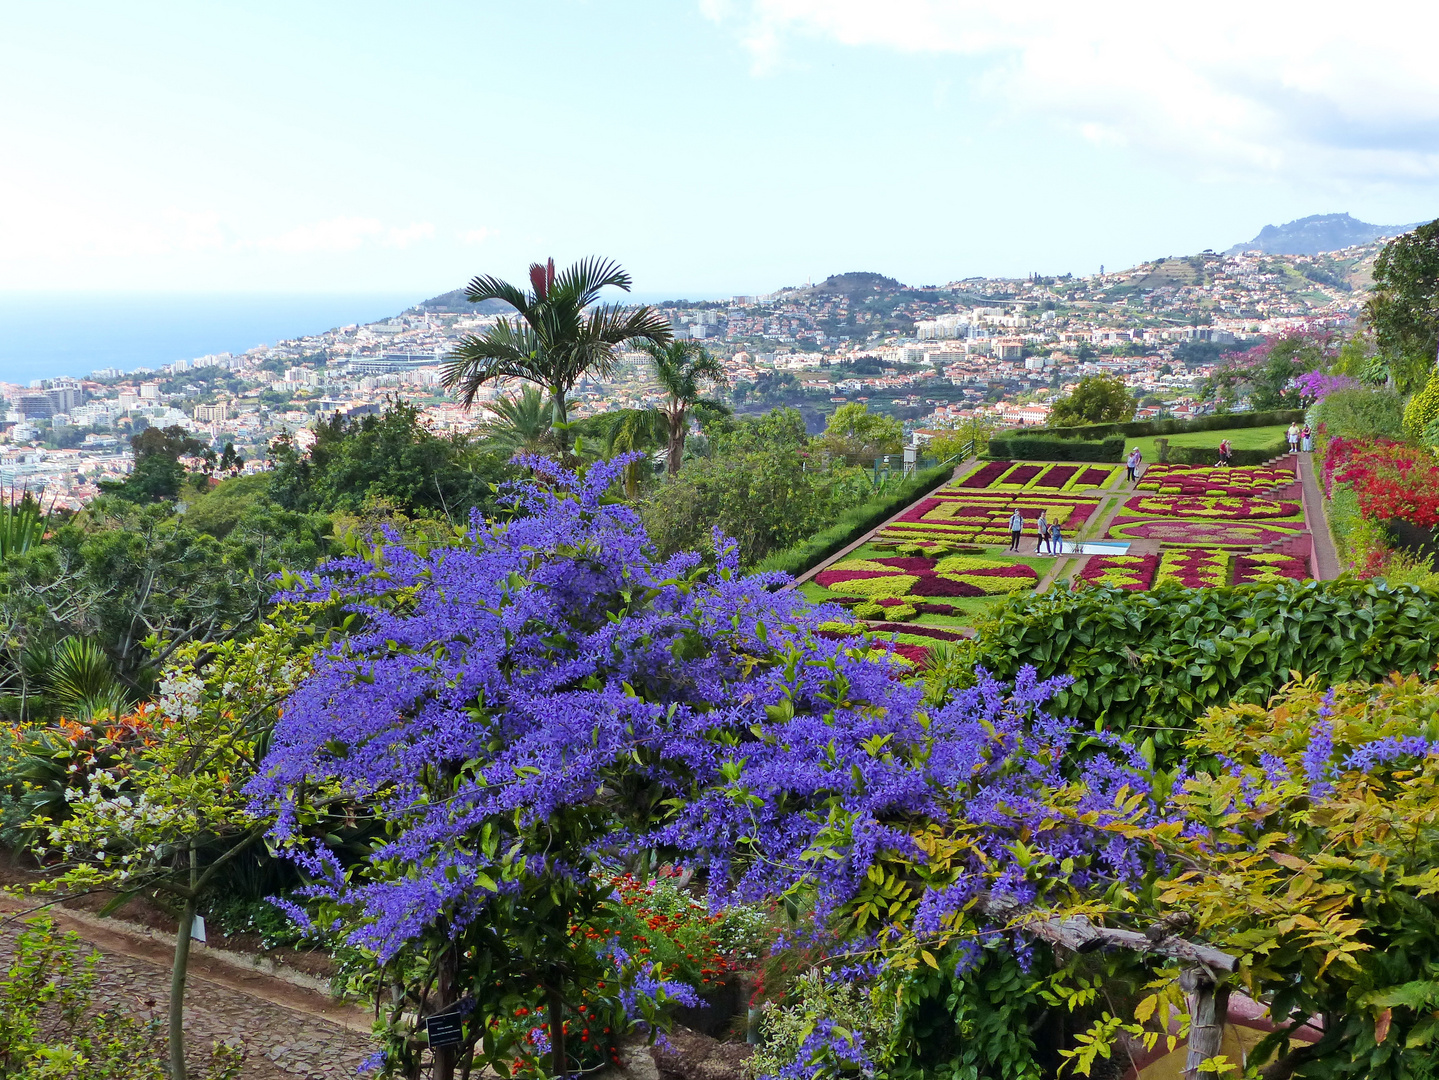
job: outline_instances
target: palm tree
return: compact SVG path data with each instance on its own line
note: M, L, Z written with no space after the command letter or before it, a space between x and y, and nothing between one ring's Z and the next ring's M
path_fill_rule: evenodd
M480 428L478 433L485 443L511 456L543 453L552 446L554 437L548 412L550 411L542 393L536 386L525 386L519 398L499 398L489 406L496 416Z
M616 347L634 340L663 344L671 339L669 320L647 306L629 308L616 304L596 304L600 291L608 285L629 291L631 276L612 261L590 257L556 275L554 260L530 266L530 293L492 276L476 276L466 288L466 298L473 303L499 299L515 309L519 318L502 318L483 336L467 335L452 352L444 369L444 386L460 391L464 406L470 407L480 386L499 378L514 377L547 389L552 403L552 423L561 452L567 450L567 396L576 382L590 370L604 377L614 373Z
M638 451L647 454L655 447L666 444L668 437L668 427L663 413L656 408L626 409L613 414L606 431L605 457L612 457L618 454ZM626 468L624 476L626 495L632 499L638 495L641 461L632 461Z
M668 470L670 477L678 474L683 457L688 426L688 411L698 404L724 410L723 404L701 397L701 385L707 383L719 385L726 381L726 375L719 361L693 341L675 341L660 343L646 341L640 346L650 356L659 382L668 395L668 401L660 408L668 428Z

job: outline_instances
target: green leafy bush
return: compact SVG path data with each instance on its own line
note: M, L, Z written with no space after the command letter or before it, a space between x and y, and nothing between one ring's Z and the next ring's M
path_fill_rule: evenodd
M943 466L921 472L891 491L844 512L834 524L788 548L775 552L755 565L755 571L780 571L793 575L801 574L887 520L910 503L939 487L951 477L954 471L951 466Z
M1404 433L1412 440L1420 440L1429 424L1439 418L1439 367L1435 368L1424 387L1412 395L1404 409L1403 422Z
M1375 438L1382 437L1400 439L1404 438L1405 414L1403 399L1392 390L1361 388L1331 392L1314 406L1311 414L1312 426L1323 425L1328 436L1341 436L1347 438Z
M10 1080L69 1080L79 1076L91 1080L164 1080L166 1074L160 1021L145 1021L92 1007L98 975L99 954L92 951L82 956L83 947L76 933L58 934L53 919L42 916L28 920L16 938L11 962L0 981L0 1076ZM214 1080L233 1080L240 1075L244 1057L237 1049L217 1043L206 1075Z
M1069 674L1075 682L1055 698L1053 711L1099 731L1133 732L1139 742L1149 738L1166 762L1178 755L1187 724L1210 707L1235 703L1262 704L1297 672L1328 682L1381 680L1392 672L1428 673L1439 655L1439 593L1417 586L1345 578L1322 582L1279 582L1205 589L1162 588L1144 593L1097 587L1073 593L1053 592L1016 600L978 623L978 637L941 654L930 668L927 691L937 700L954 687L972 685L976 666L1008 681L1026 664L1035 665L1040 679Z

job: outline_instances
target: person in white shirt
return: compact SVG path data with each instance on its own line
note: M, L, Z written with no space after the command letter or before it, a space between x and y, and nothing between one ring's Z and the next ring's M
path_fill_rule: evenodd
M1047 518L1045 510L1041 510L1040 514L1036 523L1037 535L1035 554L1040 551L1042 545L1047 551L1049 547L1049 539Z
M1013 513L1010 520L1009 525L1012 537L1012 541L1009 550L1018 552L1024 523L1021 513L1016 509Z

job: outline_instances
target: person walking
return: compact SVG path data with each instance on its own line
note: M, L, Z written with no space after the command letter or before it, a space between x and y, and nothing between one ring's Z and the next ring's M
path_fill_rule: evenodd
M1127 475L1129 483L1137 481L1137 473L1142 461L1142 454L1138 446L1131 449L1127 458Z
M1226 438L1221 441L1219 448L1219 464L1223 466L1231 466L1232 448L1230 439Z
M1036 523L1037 529L1037 536L1035 552L1037 554L1043 545L1047 550L1049 546L1048 524L1045 511L1042 509Z
M1024 524L1023 517L1017 508L1013 513L1009 522L1009 527L1012 538L1011 544L1009 550L1017 552L1019 551L1020 540Z
M1297 452L1299 448L1300 429L1297 423L1291 422L1287 430L1287 438L1289 446L1289 451L1293 453Z
M1056 555L1063 553L1063 542L1060 522L1056 521L1050 525L1049 534L1051 554Z
M1312 452L1313 448L1313 437L1311 429L1306 423L1301 431L1301 449L1305 452Z

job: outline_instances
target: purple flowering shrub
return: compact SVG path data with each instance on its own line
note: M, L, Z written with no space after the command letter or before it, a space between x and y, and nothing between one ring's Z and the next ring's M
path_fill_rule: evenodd
M810 608L796 591L774 592L780 575L741 575L732 544L717 536L718 565L708 568L693 554L657 561L632 510L604 500L627 461L593 465L582 479L538 458L527 463L552 483L517 488L513 517L473 521L464 542L419 553L392 538L303 579L289 599L342 606L356 617L353 631L316 662L314 673L287 702L260 777L249 788L257 810L276 815L271 839L312 877L311 908L376 960L375 992L391 991L383 1068L406 1071L420 1052L407 1016L459 1010L465 1022L463 1050L436 1055L440 1077L462 1056L511 1073L552 1073L613 1054L613 1041L630 1021L654 1021L669 1002L695 1000L664 966L629 951L609 881L612 870L683 855L707 878L712 900L785 896L812 905L816 921L858 947L967 939L987 929L973 900L994 890L1023 905L1138 880L1146 868L1128 844L1098 829L1140 777L1145 763L1118 744L1090 759L1076 806L1090 821L1054 812L1047 800L1075 734L1043 708L1065 679L1039 680L1026 668L1010 688L987 677L933 710L884 653L818 637L816 629L836 612ZM323 823L338 810L378 821L383 835L358 859L330 845ZM567 1045L582 1016L585 1041L598 1030L604 1047ZM547 1020L526 1032L514 1021L543 1011Z

